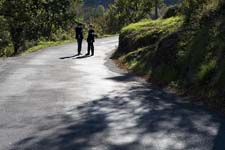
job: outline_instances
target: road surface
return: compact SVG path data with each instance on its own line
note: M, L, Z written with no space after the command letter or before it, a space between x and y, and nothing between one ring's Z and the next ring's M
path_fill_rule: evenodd
M109 58L111 51L116 48L118 41L118 37L109 37L111 38L98 39L95 44L96 46L96 55L93 57L71 57L75 54L76 44L74 43L62 46L52 47L30 54L17 57L0 60L0 150L225 150L225 117L207 110L202 105L191 104L187 98L183 97L179 97L174 94L164 90L155 88L141 79L117 68ZM86 45L84 42L83 52L85 55Z

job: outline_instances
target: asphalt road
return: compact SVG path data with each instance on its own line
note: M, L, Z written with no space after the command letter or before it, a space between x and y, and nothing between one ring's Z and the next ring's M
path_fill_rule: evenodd
M76 51L76 47L75 43L56 47L49 48L30 54L17 57L0 60L0 150L225 150L225 116L211 112L200 105L190 103L187 97L179 97L174 94L164 90L155 88L141 79L117 68L109 58L111 51L115 49L118 42L118 37L112 37L110 38L100 39L96 41L96 55L93 57L72 57ZM86 44L84 44L83 53L86 53Z

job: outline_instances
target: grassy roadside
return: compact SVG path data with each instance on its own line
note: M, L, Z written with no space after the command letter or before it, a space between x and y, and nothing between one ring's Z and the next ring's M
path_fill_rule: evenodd
M27 54L38 51L38 50L49 47L53 46L57 46L70 43L75 42L75 39L71 40L59 41L57 41L40 42L39 41L38 45L34 46L23 52L23 54ZM97 37L100 38L105 38L110 37L115 35L107 34L102 35L104 36Z
M37 45L30 48L24 51L22 54L27 54L35 52L41 49L49 47L62 45L67 44L74 42L75 42L75 39L71 40L59 41L42 41L37 44ZM110 37L115 35L107 35L109 34L105 35L107 34L104 35L100 37L97 38L105 38Z
M40 42L36 45L18 54L19 55L27 54L38 51L38 50L49 47L62 45L65 44L71 43L75 41L76 40L65 40L63 41L42 41ZM0 53L0 58L3 57L4 57L4 58L13 56L13 46L11 43L9 46L4 49L3 50L1 54Z
M183 22L183 17L181 16L176 16L178 17L174 17L167 19L162 19L154 21L155 20L144 20L140 22L133 24L130 25L122 29L120 36L119 47L117 51L115 52L113 57L116 58L126 65L126 67L130 70L132 70L138 74L144 76L151 76L153 72L153 64L152 64L154 56L157 52L158 44L163 38L177 31L182 24ZM173 78L172 74L171 72L171 76L165 76L164 80L171 80L167 78L169 77ZM170 70L166 70L166 75L170 74ZM160 61L162 61L160 56L155 59ZM166 43L171 43L172 41L171 40ZM159 78L162 80L162 77ZM159 76L157 73L157 77Z
M28 49L23 52L22 51L19 55L27 54L35 52L44 48L55 46L63 45L66 44L70 43L75 42L75 39L70 39L72 40L56 41L41 41L36 45ZM13 56L13 47L11 43L10 45L3 50L2 54L0 54L0 57L9 57ZM98 39L103 38L105 38L115 36L115 34L113 35L109 34L105 34L100 36L99 35Z
M112 57L121 63L130 71L134 72L134 73L148 78L150 82L165 87L171 87L176 89L183 93L197 97L203 102L212 107L225 112L225 69L224 71L225 61L224 57L225 51L224 36L225 30L224 26L225 6L225 5L218 6L214 11L209 10L206 15L203 15L193 22L186 23L186 17L177 15L173 17L161 19L155 21L151 20L146 20L124 27L121 32L119 38L119 47ZM206 1L206 5L210 5L210 3Z
M53 41L43 42L39 42L38 45L32 47L22 53L23 54L27 54L35 52L41 49L53 46L57 46L70 43L74 42L76 40L67 40L63 41L55 41L57 42Z

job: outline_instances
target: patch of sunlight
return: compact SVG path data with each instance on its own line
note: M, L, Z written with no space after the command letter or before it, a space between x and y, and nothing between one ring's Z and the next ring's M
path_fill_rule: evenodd
M185 147L185 143L182 142L178 140L176 136L170 135L168 133L162 132L158 132L156 133L152 133L151 135L147 134L145 135L141 141L142 144L147 146L151 146L154 149L158 150L173 149L184 149Z

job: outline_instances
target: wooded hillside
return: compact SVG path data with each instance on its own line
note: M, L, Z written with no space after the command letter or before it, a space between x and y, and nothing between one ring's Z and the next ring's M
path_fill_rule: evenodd
M118 50L114 55L114 57L120 60L130 69L141 75L147 75L150 81L159 85L174 87L185 93L190 93L193 95L203 98L204 102L218 108L223 109L225 105L224 101L225 93L225 57L225 40L224 36L225 28L224 20L225 16L225 3L221 0L184 0L181 7L168 11L173 13L168 14L163 19L151 20L151 19L132 24L122 29L120 36L120 42Z
M85 5L95 7L93 6L104 5L102 6L108 7L108 5L113 3L115 1L113 0L84 0Z

